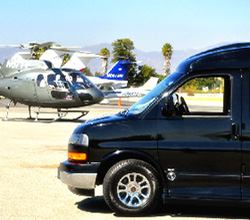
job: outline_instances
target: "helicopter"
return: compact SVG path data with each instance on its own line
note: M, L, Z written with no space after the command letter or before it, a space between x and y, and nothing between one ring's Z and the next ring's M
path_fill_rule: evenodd
M52 42L41 44L32 42L25 46L21 45L20 48L30 49L31 53L23 52L17 53L12 57L4 62L0 70L0 95L10 99L10 101L6 107L6 115L4 120L8 120L9 109L12 102L15 104L18 103L24 104L28 106L29 114L29 119L33 119L31 115L31 107L38 107L34 121L38 121L38 117L40 113L40 108L53 108L57 109L57 114L59 116L52 120L53 121L60 119L71 112L76 113L76 112L82 114L74 119L78 119L86 115L89 111L67 110L73 108L92 105L101 102L104 98L104 93L95 86L82 72L75 69L65 68L55 68L52 66L52 62L45 60L37 60L36 56L34 53L37 48L48 46L54 43Z
M99 54L91 53L86 51L74 52L68 61L63 65L63 56L67 53L72 51L72 49L76 49L79 47L56 47L52 46L43 53L39 59L39 60L43 60L50 61L54 67L59 68L67 68L74 69L78 70L82 72L86 67L90 60L96 58L108 58L108 56L104 56ZM115 63L107 73L103 76L85 76L99 88L103 88L109 86L116 88L127 87L128 82L127 80L129 71L131 67L135 62L124 60L120 60ZM24 56L26 53L20 54L18 54Z

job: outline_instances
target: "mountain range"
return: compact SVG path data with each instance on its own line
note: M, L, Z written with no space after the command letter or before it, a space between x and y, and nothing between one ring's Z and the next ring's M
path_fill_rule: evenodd
M162 74L163 72L164 60L162 53L161 55L161 51L145 52L141 50L136 49L132 52L137 55L136 56L136 60L138 61L138 65L143 65L145 64L155 69L158 74ZM171 72L173 72L179 64L182 61L190 56L205 50L215 47L227 44L228 43L221 43L216 45L210 46L206 48L200 49L193 49L177 50L173 50L173 52L171 60ZM9 59L12 56L17 52L21 51L21 50L17 48L5 47L4 48L0 48L0 63L3 63L5 59ZM94 53L98 53L100 52L102 48L107 47L112 52L112 48L111 44L105 43L101 43L103 44L99 44L83 47L82 50L87 51ZM102 72L102 63L101 59L94 59L89 62L88 67L91 71L93 73L98 72ZM109 68L111 68L113 64L109 63L108 69ZM109 61L111 60L110 58Z

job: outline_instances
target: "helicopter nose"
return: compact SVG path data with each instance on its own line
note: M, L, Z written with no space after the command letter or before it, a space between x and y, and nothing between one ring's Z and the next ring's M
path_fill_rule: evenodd
M89 89L83 93L79 93L79 97L84 103L84 101L88 101L92 103L98 103L104 99L104 95L102 91L97 88L91 88Z

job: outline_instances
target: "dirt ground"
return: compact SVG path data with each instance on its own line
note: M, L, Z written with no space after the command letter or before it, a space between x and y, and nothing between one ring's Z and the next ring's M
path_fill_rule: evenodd
M135 219L115 215L107 206L103 200L101 187L97 187L97 196L93 198L74 195L68 190L66 185L62 184L57 178L57 168L60 162L66 160L67 154L67 144L70 136L74 129L84 121L72 122L37 123L24 121L1 121L5 116L5 108L0 105L0 138L1 142L0 151L0 219L95 219ZM219 208L215 207L211 208L189 206L185 207L178 206L163 206L157 213L152 216L139 217L140 220L151 219L218 219L249 219L242 214L244 210L238 209ZM103 114L116 113L127 107L126 105L121 107L114 105L107 106L97 105L90 108L90 114L85 118L93 118ZM10 109L9 118L24 118L28 116L28 110L22 106Z

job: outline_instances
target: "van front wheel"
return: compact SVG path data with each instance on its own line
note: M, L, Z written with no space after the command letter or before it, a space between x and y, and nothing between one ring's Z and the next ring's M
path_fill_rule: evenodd
M103 191L104 199L108 206L115 212L127 215L138 215L147 213L151 212L156 208L158 204L161 199L161 185L159 181L159 176L156 170L149 164L143 161L134 159L127 159L119 162L110 168L106 175L104 179L103 187Z

